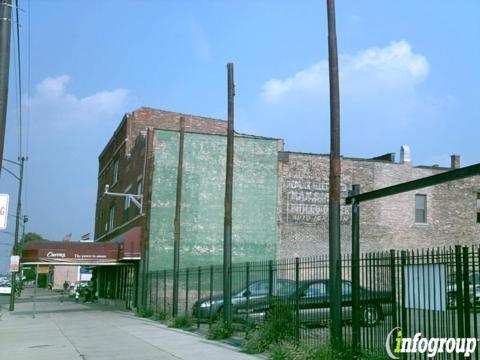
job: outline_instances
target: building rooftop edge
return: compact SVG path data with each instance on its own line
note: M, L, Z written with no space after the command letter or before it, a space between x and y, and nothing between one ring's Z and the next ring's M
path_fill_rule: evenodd
M345 156L341 156L340 155L341 159L359 161L372 162L385 163L397 165L405 165L405 163L393 162L388 160L384 160L372 158L364 158ZM279 151L279 153L287 154L300 155L312 156L321 157L328 157L331 155L327 153L314 153L294 151ZM431 165L432 166L424 165L412 165L413 168L428 169L439 170L443 171L452 170L451 168L447 167L443 167Z
M282 141L284 140L280 138L275 138L242 133L235 131L234 130L234 134L238 137L241 137L257 139L263 140ZM209 132L205 132L190 130L185 130L185 133L198 134L208 135L219 136L225 136L228 134L222 134ZM178 132L179 132L179 130L167 129L165 129L154 127L153 126L153 130L157 131Z

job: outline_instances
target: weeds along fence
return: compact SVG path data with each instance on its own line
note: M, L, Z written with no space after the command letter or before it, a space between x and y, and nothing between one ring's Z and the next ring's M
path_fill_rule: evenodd
M344 255L338 265L342 274L342 340L350 347L356 329L352 326L354 315L359 317L359 346L364 351L384 353L386 338L392 329L400 327L404 337L413 337L417 332L428 338L472 337L479 338L480 290L480 247L457 247L423 250L396 251L362 254L359 261L360 279L360 307L353 310L351 276L353 263L350 255ZM273 261L251 262L232 265L232 317L237 329L244 329L268 320L269 310L278 303L287 304L293 316L296 340L306 344L317 345L329 343L329 269L328 256ZM179 275L178 316L188 316L197 327L208 327L223 315L223 269L221 265L181 269ZM147 307L158 318L170 317L172 309L173 273L170 269L147 273ZM457 355L439 354L436 358L452 359ZM425 358L424 354L418 354L418 358ZM479 359L478 346L475 355Z

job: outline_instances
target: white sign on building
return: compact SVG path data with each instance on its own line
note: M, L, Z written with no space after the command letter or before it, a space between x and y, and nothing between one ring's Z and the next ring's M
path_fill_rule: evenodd
M9 199L9 195L7 194L0 194L0 230L5 230L7 227L8 207Z

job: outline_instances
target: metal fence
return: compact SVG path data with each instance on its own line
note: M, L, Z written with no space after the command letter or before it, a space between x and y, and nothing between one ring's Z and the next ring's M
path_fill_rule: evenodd
M352 261L349 255L343 256L339 264L342 274L342 332L343 340L347 346L354 346L356 340L360 349L367 352L385 353L385 342L392 329L400 327L404 337L413 337L417 332L427 338L437 337L446 338L473 337L479 339L480 281L480 247L455 247L450 248L410 251L396 251L362 254L359 263L360 278L359 307L352 309ZM295 337L300 342L315 345L327 344L329 340L329 303L328 299L329 275L328 257L317 257L235 264L231 267L232 279L232 317L237 329L247 328L251 324L261 324L274 305L285 304L290 310L295 326ZM190 317L197 327L208 327L223 314L223 267L211 266L179 270L178 316ZM158 318L170 315L172 310L173 274L171 270L148 272L147 279L148 289L147 306ZM444 352L435 358L455 359L457 355ZM425 358L425 354L410 354L410 358ZM478 346L471 358L480 358Z

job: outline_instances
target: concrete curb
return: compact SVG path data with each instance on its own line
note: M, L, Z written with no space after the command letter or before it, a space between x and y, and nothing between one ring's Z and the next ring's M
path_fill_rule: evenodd
M268 359L268 357L262 354L248 354L241 351L242 349L233 345L227 341L229 339L219 341L213 340L209 340L200 334L192 331L169 327L164 324L152 319L139 317L132 313L133 312L116 310L115 312L135 319L139 321L145 322L151 325L152 324L157 327L170 331L179 333L180 334L187 335L199 338L208 343L216 346L224 348L229 350L247 355L261 359Z

